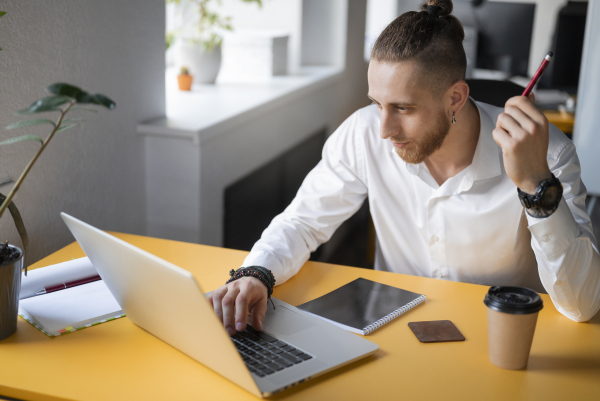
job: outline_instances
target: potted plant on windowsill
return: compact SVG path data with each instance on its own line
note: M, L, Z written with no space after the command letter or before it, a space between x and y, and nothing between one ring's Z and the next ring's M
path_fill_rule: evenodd
M167 4L174 4L182 14L189 7L194 8L197 19L194 23L189 23L172 32L167 33L166 41L168 46L174 42L174 55L178 67L187 66L198 83L215 83L221 64L221 46L223 38L222 32L233 30L231 23L231 17L222 17L208 7L212 0L165 0ZM247 3L256 3L262 8L262 0L241 0ZM222 4L220 0L216 0L218 4Z
M178 76L178 85L180 90L185 91L190 91L193 81L193 77L194 76L190 75L189 70L185 67L181 67L180 73Z
M17 180L7 196L0 194L0 219L7 208L10 212L23 242L24 251L6 242L0 245L0 341L16 332L16 326L21 278L21 270L24 265L23 256L28 252L28 239L22 219L12 200L24 180L41 154L55 135L78 125L84 121L80 118L64 118L68 113L75 110L92 111L96 113L95 109L74 107L80 104L97 105L113 110L116 104L107 97L101 94L90 94L73 85L57 83L46 88L50 95L33 102L29 107L18 112L17 115L31 115L43 113L59 113L58 118L54 121L47 118L32 118L13 123L5 128L14 129L46 124L52 126L52 130L46 138L42 138L36 135L24 135L7 139L0 141L0 146L13 144L25 141L35 141L40 143L40 147ZM25 274L28 272L25 266Z

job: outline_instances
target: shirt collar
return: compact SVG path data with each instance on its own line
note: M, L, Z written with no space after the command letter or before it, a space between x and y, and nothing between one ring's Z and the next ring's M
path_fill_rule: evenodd
M492 134L495 125L493 123L488 113L480 107L478 103L470 97L469 98L477 107L480 119L480 130L479 137L472 164L466 168L474 170L474 177L466 180L470 182L468 186L470 189L473 181L480 180L497 176L501 174L501 165L500 160L501 154L500 149L494 140ZM403 161L408 172L413 175L418 176L422 173L428 172L424 162L417 164L411 164ZM392 152L397 156L394 148L392 147ZM462 190L468 189L463 186Z

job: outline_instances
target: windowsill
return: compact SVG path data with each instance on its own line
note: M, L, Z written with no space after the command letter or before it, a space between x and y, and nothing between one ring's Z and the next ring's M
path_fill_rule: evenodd
M236 126L267 113L276 111L280 107L327 85L337 82L343 75L343 69L331 67L303 67L298 75L272 77L269 81L261 83L218 83L213 85L203 84L194 85L190 92L178 91L174 70L166 70L166 116L142 123L137 126L137 133L144 135L189 139L198 144Z

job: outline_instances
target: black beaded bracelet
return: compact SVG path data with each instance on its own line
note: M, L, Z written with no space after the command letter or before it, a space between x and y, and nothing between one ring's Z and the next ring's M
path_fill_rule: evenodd
M275 307L271 298L276 280L273 274L270 270L265 268L261 266L248 266L246 267L242 267L237 270L231 269L229 273L230 277L225 284L227 284L243 277L253 277L259 280L266 286L268 294L268 298L271 302L275 310Z
M273 274L270 270L265 268L261 266L250 266L242 268L245 269L255 269L263 273L265 278L266 278L271 289L275 287L276 280Z

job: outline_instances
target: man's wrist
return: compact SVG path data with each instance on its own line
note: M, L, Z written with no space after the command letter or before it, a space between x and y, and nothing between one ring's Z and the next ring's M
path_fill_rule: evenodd
M551 179L553 176L549 170L547 173L538 175L525 182L521 183L518 187L521 191L529 195L535 195L538 187L543 181Z
M273 287L275 286L276 280L273 274L270 270L265 268L261 266L245 266L240 268L237 270L231 269L229 273L231 278L225 283L227 284L236 280L240 279L244 277L251 277L255 278L264 284L267 290L268 299L273 292Z

